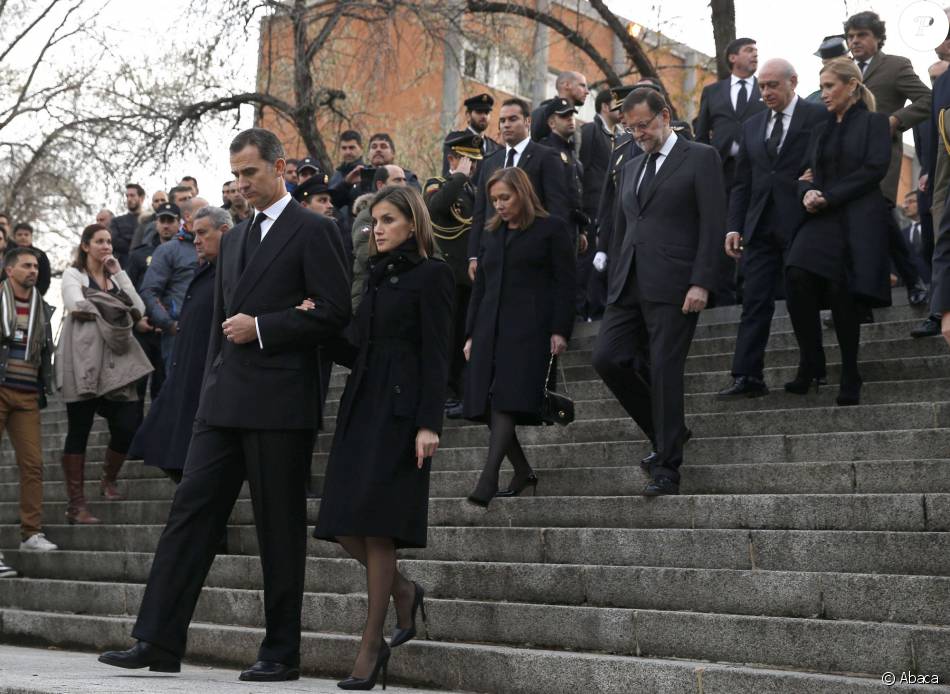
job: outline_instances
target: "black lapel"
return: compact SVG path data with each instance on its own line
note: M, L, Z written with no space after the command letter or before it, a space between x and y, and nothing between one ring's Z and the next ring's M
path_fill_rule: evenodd
M233 252L221 255L219 261L222 265L217 269L222 273L223 299L226 316L234 315L231 309L234 292L240 280L244 263L244 257L246 250L246 237L255 215L252 216L236 225L227 232L229 248L233 247Z
M526 169L528 164L531 160L536 146L532 140L527 145L519 158L517 168Z
M661 183L665 180L682 164L686 157L686 153L689 148L684 139L678 137L673 149L666 158L650 185L644 194L642 203L639 208L643 209L647 206Z
M793 139L798 136L802 129L802 122L807 116L805 108L802 108L804 101L799 97L795 110L792 115L788 131L785 136L785 139L780 151L777 159L781 159Z
M266 270L286 244L298 230L300 225L299 204L291 199L284 210L270 228L258 248L247 262L235 288L230 305L231 314L239 312L240 306ZM242 247L247 246L243 242L247 231L241 237Z

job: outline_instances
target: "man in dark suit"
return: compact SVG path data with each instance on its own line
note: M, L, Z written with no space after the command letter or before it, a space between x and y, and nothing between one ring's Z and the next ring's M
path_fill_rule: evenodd
M455 141L471 135L477 136L481 143L480 147L482 159L501 147L501 145L486 134L491 120L491 114L494 104L494 98L489 93L482 93L467 98L464 102L467 125L465 130L448 132L444 141ZM449 162L444 150L443 155L442 178L448 178L450 174Z
M769 335L777 289L784 286L785 254L801 216L801 203L798 191L798 180L812 128L828 116L824 106L807 102L796 94L797 75L792 65L785 60L775 59L767 62L759 72L759 84L767 110L757 114L744 123L737 163L735 180L731 192L725 250L730 257L742 260L745 283L742 312L732 370L733 384L720 392L719 396L758 396L769 393L763 377L765 351Z
M530 113L530 136L533 141L539 142L550 134L550 128L547 122L547 116L551 103L558 98L566 99L579 109L583 106L589 94L589 90L585 76L579 72L569 71L564 71L558 74L555 84L557 94L549 99L542 101L536 109Z
M501 168L516 166L527 174L544 208L551 214L559 217L566 221L570 220L570 203L563 163L558 153L531 140L528 134L531 122L529 105L521 99L511 97L502 104L499 115L500 132L505 145L484 159L477 170L475 182L476 197L468 248L469 262L469 275L473 282L481 247L481 239L485 222L491 215L490 203L486 194L486 184L493 173Z
M696 121L695 132L696 141L712 145L720 155L723 163L723 177L727 199L733 183L743 124L751 118L766 109L762 101L758 82L754 76L758 62L756 41L750 38L737 38L726 47L725 56L732 73L729 78L714 83L705 87L701 95L699 114ZM736 265L724 255L716 260L720 275L720 291L716 301L721 305L735 304L737 296Z
M933 258L933 284L932 309L936 314L941 316L941 333L950 345L950 219L945 210L941 220Z
M255 664L241 674L240 680L269 681L297 679L306 545L306 507L305 488L319 408L317 346L340 333L350 317L349 278L339 237L330 220L303 210L284 189L284 150L274 133L258 128L242 131L230 144L231 166L242 195L260 212L222 237L215 280L213 320L198 411L182 479L157 548L133 636L139 641L132 649L100 655L100 661L114 666L178 673L193 610L244 480L249 484L263 574L266 633ZM307 297L315 304L314 310L302 311L296 308Z
M593 365L613 394L653 443L656 452L645 461L652 478L643 493L650 496L678 493L684 442L689 436L684 417L684 373L686 360L700 311L705 307L717 281L716 263L725 233L726 205L720 158L713 148L686 140L672 132L670 108L661 93L641 87L628 94L623 103L626 124L645 153L623 166L618 183L619 198L614 235L620 239L608 279L607 308L593 353Z

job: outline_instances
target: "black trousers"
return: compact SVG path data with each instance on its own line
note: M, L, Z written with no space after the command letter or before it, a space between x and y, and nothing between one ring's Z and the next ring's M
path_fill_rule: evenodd
M890 257L895 269L906 287L910 290L922 280L912 256L912 250L908 240L902 233L892 210L888 216L888 237Z
M777 297L784 296L785 259L787 247L783 239L773 231L772 225L764 224L756 229L749 242L745 246L741 262L744 280L742 310L731 374L736 377L743 376L763 379L764 359Z
M465 328L472 288L467 285L456 284L455 293L455 304L453 313L452 336L450 347L448 387L448 397L461 401L464 394L464 370L466 363L463 352L465 340Z
M182 656L185 651L188 629L201 589L227 526L227 522L245 478L249 485L263 572L266 634L257 659L299 666L301 615L306 555L306 484L314 436L312 430L249 430L216 428L196 422L181 482L177 488L167 522L156 551L133 636Z
M607 307L593 352L593 365L610 390L654 445L658 458L653 470L654 478L667 477L676 482L680 479L678 469L683 461L683 447L685 432L684 375L686 360L698 319L698 314L683 315L681 305L647 302L639 299L634 275L632 271L618 301Z
M141 420L141 401L114 401L101 397L66 403L68 424L68 428L64 446L64 454L85 454L89 437L94 421L95 415L98 414L107 420L110 436L108 448L120 454L127 453Z

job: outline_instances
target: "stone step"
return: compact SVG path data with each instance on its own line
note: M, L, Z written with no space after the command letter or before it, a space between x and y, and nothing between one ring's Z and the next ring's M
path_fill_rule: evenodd
M912 662L921 671L933 673L942 678L950 677L950 662L943 656L950 648L950 628L931 626L723 614L577 606L530 605L524 603L429 599L429 637L436 641L486 642L516 646L553 647L627 655L745 662L778 667L795 667L828 672L854 672L871 674L879 670L899 670ZM83 604L84 614L111 616L134 616L144 591L142 584L12 579L0 583L0 602L10 609L34 611L67 611L70 605ZM302 615L303 629L314 632L359 634L365 618L366 605L363 596L317 593L305 593ZM256 627L264 627L262 591L212 588L202 592L194 618L201 622ZM391 609L387 632L394 627ZM708 639L708 633L716 633L718 638Z
M476 527L433 527L429 529L428 548L401 550L401 558L453 561L517 562L531 564L579 564L790 571L801 571L950 576L950 532L933 532L706 529L538 528ZM48 525L48 537L65 549L80 551L152 552L156 545L164 525L116 525L82 526ZM228 527L228 548L232 554L257 554L258 548L254 527L237 525ZM344 554L336 544L310 538L307 551L310 556L342 558ZM0 547L16 547L19 542L19 528L0 525Z
M950 577L853 574L846 573L578 565L539 565L488 562L401 560L400 571L425 587L427 598L455 599L636 609L887 622L945 626L950 624ZM7 550L6 557L23 578L109 583L145 583L153 557L148 553L60 551L51 554ZM308 557L305 590L312 593L359 593L365 582L365 571L354 560ZM253 556L225 555L216 557L206 584L213 588L262 589L260 562Z
M391 660L390 673L395 680L470 691L515 692L522 694L575 694L595 687L599 694L629 694L633 692L664 692L680 694L761 694L768 691L786 694L872 694L881 690L880 674L863 677L822 673L807 673L776 669L672 659L655 659L492 645L438 642L417 639L403 646ZM71 615L8 609L0 610L0 637L8 642L28 639L61 647L81 647L96 651L129 647L132 618ZM190 628L188 658L196 662L215 661L242 667L255 660L263 629L193 622ZM357 636L308 632L302 633L302 666L305 672L340 677L347 674L359 644ZM947 691L940 687L922 686L914 691ZM913 668L910 660L903 669Z
M931 460L814 462L771 464L765 474L759 464L689 465L681 485L682 494L827 494L950 493L950 459ZM535 468L541 480L536 490L538 496L590 496L609 497L638 495L648 479L637 465L605 467ZM135 476L138 463L128 463L118 483L119 491L131 500L169 500L175 492L173 483L165 478ZM474 489L480 470L434 471L431 478L430 498L464 497ZM61 481L45 481L44 497L48 502L65 499L65 489ZM19 497L19 482L0 483L0 502L15 502ZM100 495L98 481L85 483L86 498L95 502ZM311 488L319 492L323 487L323 475L312 475ZM510 482L510 473L504 471L499 485L503 488ZM247 485L241 489L241 498L249 498Z
M950 531L950 494L835 494L685 495L659 499L640 496L620 496L526 497L518 499L497 499L488 512L459 498L434 498L429 502L429 525L452 527L496 526L507 527L753 529L835 530L884 530L925 532ZM89 510L104 523L110 525L163 524L167 519L172 500L136 501L90 501ZM231 524L253 525L253 511L250 499L238 499L231 515ZM0 523L17 523L18 503L9 501L0 503ZM49 519L64 518L66 501L48 500L43 506ZM319 499L308 499L308 524L316 523L320 503Z

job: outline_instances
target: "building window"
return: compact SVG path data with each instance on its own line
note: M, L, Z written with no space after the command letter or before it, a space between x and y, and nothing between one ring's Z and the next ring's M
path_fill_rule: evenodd
M463 42L461 67L463 76L480 81L494 89L516 95L530 94L531 69L530 64L493 46L489 47L479 46L466 40Z
M465 45L463 49L462 71L466 77L488 83L489 81L489 57L487 51L480 50L470 45Z

